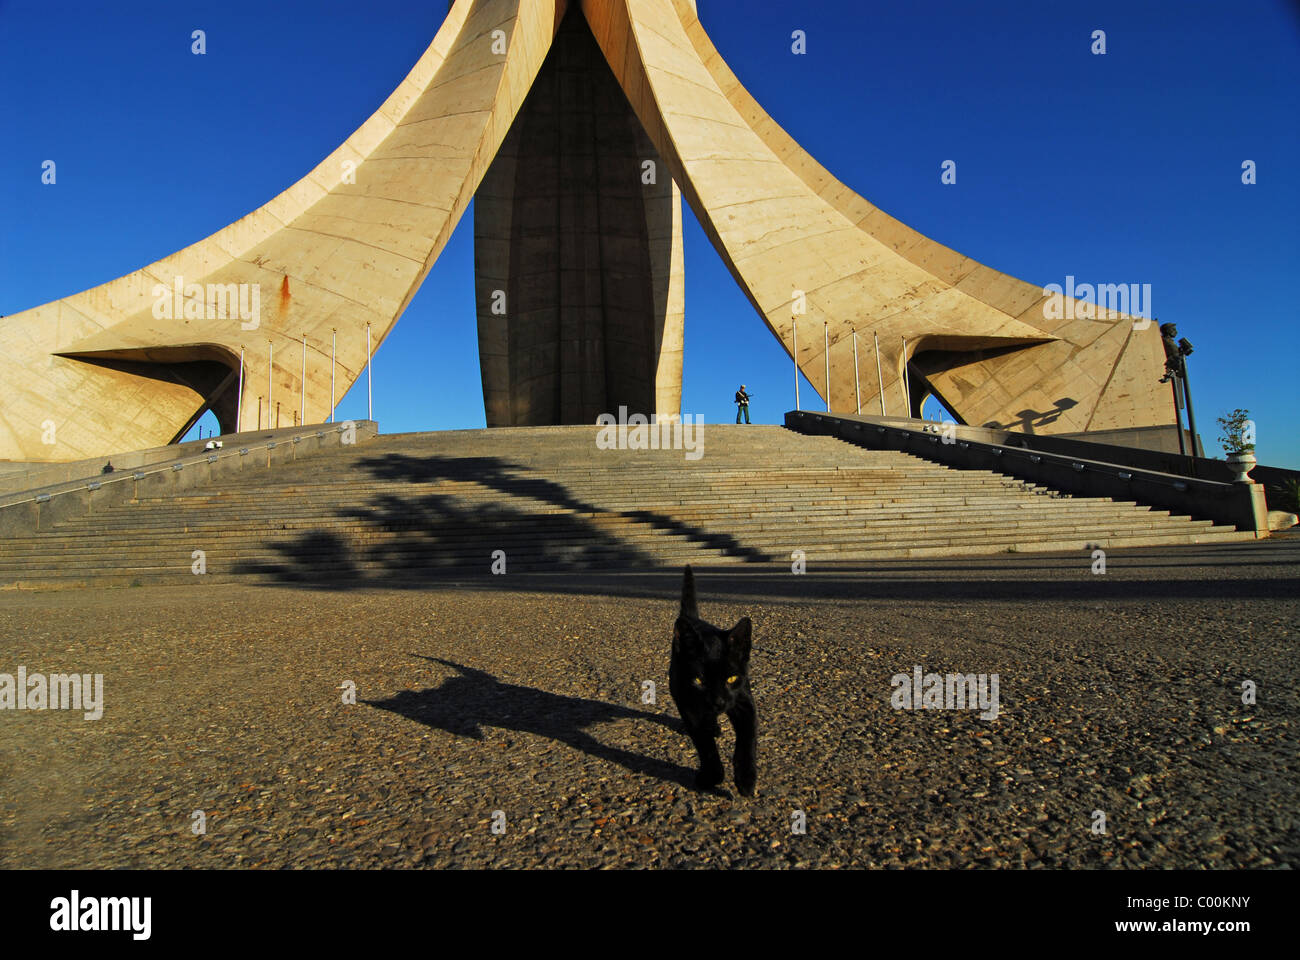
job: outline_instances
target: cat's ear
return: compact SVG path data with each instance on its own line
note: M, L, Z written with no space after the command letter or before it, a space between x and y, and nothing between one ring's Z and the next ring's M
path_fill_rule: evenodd
M693 634L693 630L690 623L686 618L679 616L674 625L672 647L673 652L680 652L683 646Z
M697 619L699 618L697 605L694 578L691 565L686 565L684 571L683 588L681 602L681 615Z
M747 659L751 650L752 636L752 625L749 617L743 617L727 635L729 647L740 655L742 659Z

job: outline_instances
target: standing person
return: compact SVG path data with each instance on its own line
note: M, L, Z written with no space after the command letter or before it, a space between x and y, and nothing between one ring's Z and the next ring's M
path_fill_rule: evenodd
M742 413L746 424L750 424L749 409L750 396L746 393L745 386L743 383L735 395L734 401L738 406L736 423L740 425Z

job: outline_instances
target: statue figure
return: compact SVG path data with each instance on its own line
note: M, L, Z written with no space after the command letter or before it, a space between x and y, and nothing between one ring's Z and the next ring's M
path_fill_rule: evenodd
M1172 377L1184 377L1184 362L1183 355L1176 340L1177 334L1177 326L1173 323L1160 324L1160 328L1165 355L1165 373L1159 382L1168 382Z

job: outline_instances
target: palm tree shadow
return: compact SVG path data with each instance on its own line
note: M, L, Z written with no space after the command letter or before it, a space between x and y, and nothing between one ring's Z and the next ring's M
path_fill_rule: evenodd
M694 788L695 773L683 766L603 744L585 730L592 725L619 719L649 720L681 734L680 724L666 716L597 701L560 695L520 685L505 683L487 672L434 657L415 655L459 671L437 687L419 691L403 691L388 699L363 702L461 737L483 740L482 726L490 726L543 736L621 766L630 771Z

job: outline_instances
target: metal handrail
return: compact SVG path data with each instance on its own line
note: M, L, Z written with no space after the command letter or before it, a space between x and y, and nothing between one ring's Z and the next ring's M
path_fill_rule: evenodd
M1075 457L976 440L957 441L967 450L971 443L986 449L995 457L1011 455L1038 465L1046 458L1051 462L1069 466L1076 472L1087 470L1111 476L1130 483L1135 477L1146 482L1167 486L1179 492L1185 492L1193 484L1230 491L1234 483L1197 478L1183 478L1161 472L1129 467L1124 468L1102 461L1081 460ZM801 410L796 415L824 423L852 424L860 433L872 425ZM928 432L891 424L887 427L875 425L876 432L884 434L891 429L901 438L907 439L914 437L935 440Z

